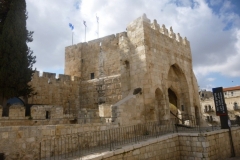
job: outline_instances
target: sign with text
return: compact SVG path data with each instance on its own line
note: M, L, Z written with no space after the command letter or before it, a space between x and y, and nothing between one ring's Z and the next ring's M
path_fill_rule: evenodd
M216 112L217 117L218 116L227 115L227 110L224 97L223 92L223 88L221 87L217 87L219 88L214 88L212 89L213 93L214 100Z

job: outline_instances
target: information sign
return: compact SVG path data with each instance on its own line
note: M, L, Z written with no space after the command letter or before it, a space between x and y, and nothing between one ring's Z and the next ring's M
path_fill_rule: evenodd
M223 88L221 87L217 87L219 88L214 88L212 89L213 93L214 100L216 112L217 117L218 116L227 115L227 110L224 97L223 92Z

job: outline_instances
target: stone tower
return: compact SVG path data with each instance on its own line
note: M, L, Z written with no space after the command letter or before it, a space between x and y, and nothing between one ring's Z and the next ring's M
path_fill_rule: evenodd
M109 113L114 111L120 124L125 124L159 120L167 120L174 116L181 114L191 115L195 118L199 118L199 110L200 104L198 94L198 87L196 79L192 69L192 60L190 44L186 38L182 38L179 33L175 34L172 29L168 30L164 25L160 26L155 19L152 23L145 14L132 22L127 27L127 32L123 32L94 40L87 43L82 43L72 46L66 47L65 56L65 74L81 77L79 99L81 108L98 109L99 105L99 92L103 93L101 96L105 111L110 110L101 116L114 116ZM133 90L137 88L142 88L142 93L133 96Z

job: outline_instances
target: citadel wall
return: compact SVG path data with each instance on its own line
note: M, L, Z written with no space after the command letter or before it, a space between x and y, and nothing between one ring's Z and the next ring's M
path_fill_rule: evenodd
M168 31L163 24L161 28L155 19L152 24L145 14L132 22L127 27L127 32L120 33L91 41L87 43L80 43L76 45L67 47L65 55L66 60L65 65L65 74L69 74L81 77L82 82L80 85L84 91L80 93L80 103L83 108L97 108L99 97L111 106L130 95L133 90L137 88L142 88L142 95L135 99L131 99L128 103L127 101L118 106L118 116L120 112L125 115L123 119L131 121L137 119L141 121L163 119L170 119L170 111L169 102L171 102L169 89L176 95L177 99L176 105L178 109L179 114L189 114L199 117L199 108L200 103L198 99L196 79L192 70L192 61L190 45L188 40L173 32L172 28ZM104 79L112 76L119 76L120 87L115 89L110 86L110 91L105 90ZM102 98L99 94L97 86L102 86ZM136 108L139 112L134 112ZM94 77L90 76L94 73Z
M11 107L10 105L9 112L9 119L25 119L25 107L21 105L12 105Z
M101 38L87 42L78 44L73 46L66 47L65 52L65 74L72 75L80 77L82 81L90 80L91 78L91 73L94 73L94 78L91 79L99 78L100 69L101 61L105 64L101 67L103 67L103 75L106 76L116 75L120 74L120 66L119 41L119 34L115 35L111 35ZM101 53L102 51L102 56L100 61L100 59Z
M206 133L175 133L143 141L137 144L131 144L115 150L101 153L102 154L91 155L91 158L112 160L125 158L130 159L143 158L148 159L152 158L163 159L195 159L193 158L202 159L224 159L231 156L231 147L228 130L219 130ZM44 158L44 149L53 150L53 144L57 146L65 146L69 152L77 148L74 148L76 141L72 143L72 136L84 132L88 134L87 132L101 131L115 128L119 126L107 124L103 125L95 124L88 124L82 125L76 124L74 125L57 125L35 126L21 127L17 126L5 127L0 127L0 153L4 153L7 159L16 159L20 160L33 159L39 159L39 151L42 150ZM240 129L238 127L232 129L233 139L233 143L235 150L236 156L240 156L240 146ZM44 140L52 141L52 146L46 145L48 146L42 145L40 149L40 142L46 141ZM66 142L58 143L59 137L62 137L69 140ZM66 153L66 150L62 150L56 147L60 153ZM103 135L102 139L106 139Z
M75 75L80 76L81 81L80 86L80 100L81 108L98 108L98 104L99 98L102 98L105 103L110 105L115 103L122 99L122 96L126 95L130 91L129 80L129 64L125 59L126 53L125 55L126 50L129 50L127 42L125 42L127 38L126 32L108 36L85 43L80 43L76 45L72 46L66 47L65 54L65 74ZM95 77L90 77L92 73Z
M59 76L57 79L55 73L51 73L43 72L42 76L39 75L39 71L36 71L30 83L34 89L34 91L38 94L32 96L28 98L28 104L32 104L51 105L55 105L62 106L63 108L63 112L66 114L70 112L73 113L79 108L79 92L80 81L78 77L74 76L65 75L59 74Z
M169 32L164 25L160 28L155 19L152 24L145 14L143 16L130 23L127 28L127 34L126 43L129 49L125 51L125 59L129 62L130 66L129 72L130 88L133 89L138 87L143 88L142 95L137 98L123 104L118 108L121 108L122 115L127 115L123 119L131 121L137 119L141 119L142 121L151 120L170 119L170 108L169 89L176 94L177 100L178 114L187 114L192 115L195 117L199 117L199 109L200 103L198 99L198 93L197 82L192 69L192 62L191 51L189 41L185 38L183 39L180 35L173 32L171 27ZM141 102L137 108L138 112L132 112L133 107L129 107L133 104L137 105L140 100Z
M26 160L39 159L40 142L46 139L54 139L60 137L71 137L75 134L85 132L92 132L96 131L105 130L112 128L118 127L118 125L108 124L103 124L95 123L93 124L75 124L53 125L31 126L16 126L0 127L0 153L4 153L7 160L15 160L13 159L22 160ZM69 142L69 138L67 146L70 151L71 147Z
M83 108L94 109L98 109L98 103L99 97L103 96L100 94L104 94L103 99L102 99L105 103L106 104L110 105L117 102L118 101L122 98L121 87L121 79L120 75L118 75L114 76L105 77L102 79L95 79L86 81L82 81L80 87L80 94L79 98L80 102L80 107Z
M147 66L149 77L152 81L151 87L156 89L158 88L162 95L166 95L167 100L169 96L168 89L171 89L176 95L178 99L178 103L177 106L181 113L185 113L194 115L195 113L193 101L194 97L198 97L198 93L193 94L195 87L193 82L197 80L192 78L195 77L192 68L192 62L191 51L189 42L186 38L182 38L179 33L175 34L170 26L170 31L167 30L164 25L160 28L156 20L154 20L151 24L149 19L145 16L143 16L144 34L145 38L146 56ZM167 107L161 108L166 110L164 114L169 113L168 105L167 103ZM152 89L152 99L156 94ZM195 102L197 106L199 107L199 103ZM184 105L184 109L180 108Z

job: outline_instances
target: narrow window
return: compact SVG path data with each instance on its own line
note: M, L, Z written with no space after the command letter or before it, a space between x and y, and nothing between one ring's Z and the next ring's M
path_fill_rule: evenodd
M184 105L181 105L181 108L183 112L184 110Z
M47 119L51 118L49 116L49 111L46 111L46 119Z
M208 115L207 117L207 121L210 121L210 117Z
M84 61L82 58L81 60L82 64Z
M91 73L90 75L91 79L94 79L94 73Z
M205 105L205 112L207 112L207 105Z
M210 117L210 122L212 122L213 121L213 117L211 115Z
M209 107L209 111L211 111L211 105L207 106Z
M231 92L232 97L233 96L233 92Z

